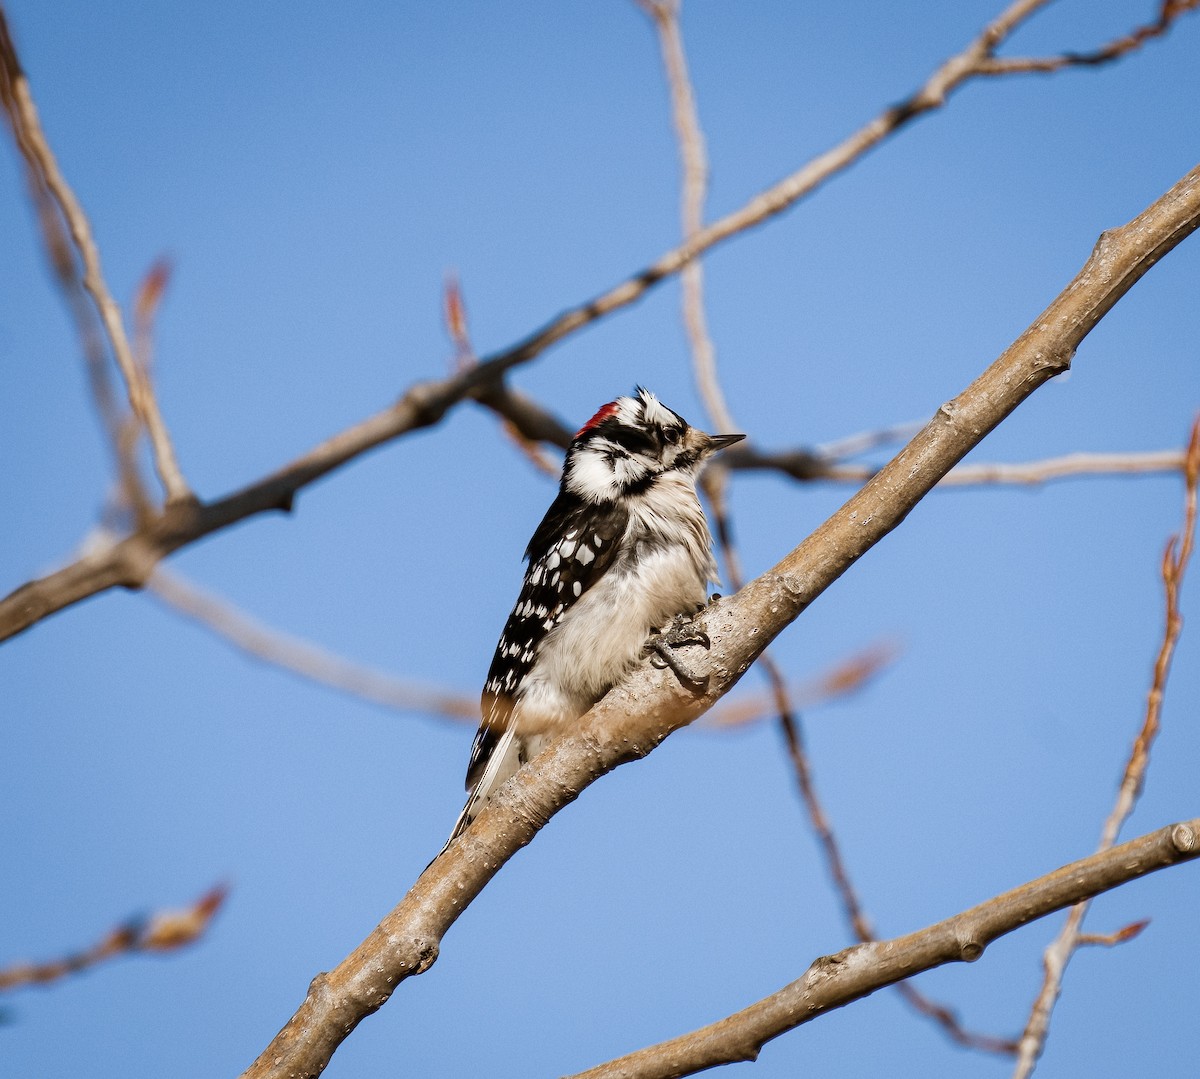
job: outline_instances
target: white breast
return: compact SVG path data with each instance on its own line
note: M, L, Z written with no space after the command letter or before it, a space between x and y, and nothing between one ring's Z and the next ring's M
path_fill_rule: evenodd
M709 532L692 483L687 477L665 478L634 503L618 555L603 577L568 610L558 625L542 640L534 666L524 681L514 708L513 719L520 732L545 730L579 717L640 660L644 644L651 630L665 627L676 614L692 614L706 602L708 581L717 582Z

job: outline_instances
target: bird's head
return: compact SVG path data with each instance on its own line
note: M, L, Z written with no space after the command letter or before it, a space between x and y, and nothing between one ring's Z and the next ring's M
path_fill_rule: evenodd
M690 424L660 402L654 394L639 386L634 396L619 398L601 407L576 434L568 451L562 478L563 489L590 502L607 502L648 491L663 476L674 475L693 479L705 461L714 453L744 438L742 434L710 435Z

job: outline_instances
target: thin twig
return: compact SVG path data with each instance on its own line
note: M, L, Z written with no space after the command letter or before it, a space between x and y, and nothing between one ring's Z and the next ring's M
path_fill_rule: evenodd
M18 134L16 141L30 168L37 174L58 207L83 266L82 285L94 303L118 366L125 380L130 406L146 428L152 447L156 468L169 502L187 501L194 498L181 473L170 438L150 384L137 364L128 340L119 308L104 279L99 254L87 216L61 171L43 132L27 79L20 65L4 15L0 9L0 67L4 70L7 87L3 96L13 128Z
M1095 66L1108 63L1139 49L1147 42L1166 33L1180 16L1200 6L1200 0L1162 0L1158 16L1153 22L1145 24L1097 49L1089 52L1070 52L1048 57L1034 57L990 58L981 68L980 73L987 76L1031 73L1053 73L1072 66Z
M960 464L940 481L939 487L1011 485L1037 485L1064 478L1087 476L1111 476L1179 472L1184 467L1184 454L1179 449L1122 453L1075 453L1029 462ZM879 472L879 466L846 464L819 456L815 451L801 450L762 452L752 447L729 449L715 467L739 471L774 471L803 482L820 481L861 485Z
M478 698L455 694L407 682L373 669L353 663L310 643L268 627L247 615L232 604L211 594L160 566L146 582L146 589L174 610L202 626L254 658L289 671L303 678L399 711L419 712L459 720L479 721Z
M1139 935L1149 924L1149 920L1145 919L1127 925L1109 934L1081 933L1076 941L1079 946L1093 946L1112 947L1125 943Z
M203 895L191 906L183 910L160 912L132 919L115 928L97 943L81 952L53 961L38 963L17 963L0 970L0 991L9 991L22 986L54 982L120 955L142 952L174 951L196 942L203 936L229 892L226 885L218 885Z
M1165 601L1164 628L1154 668L1143 722L1128 759L1114 806L1104 824L1098 850L1110 850L1134 808L1145 781L1151 749L1159 731L1162 706L1171 663L1183 624L1179 606L1179 594L1194 545L1197 508L1197 488L1200 481L1200 418L1196 418L1186 453L1184 518L1181 535L1170 538L1162 557L1161 570ZM1085 901L1072 908L1062 929L1043 955L1044 977L1019 1044L1014 1079L1025 1079L1032 1074L1044 1048L1052 1014L1061 990L1066 968L1083 939L1082 926L1089 906Z

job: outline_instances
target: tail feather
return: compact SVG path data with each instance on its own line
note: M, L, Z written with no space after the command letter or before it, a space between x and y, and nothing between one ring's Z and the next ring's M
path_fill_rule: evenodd
M462 834L482 809L494 791L515 774L528 757L528 745L526 740L517 737L515 732L511 727L501 735L490 753L482 770L474 784L468 787L468 798L444 847L439 852L439 856Z

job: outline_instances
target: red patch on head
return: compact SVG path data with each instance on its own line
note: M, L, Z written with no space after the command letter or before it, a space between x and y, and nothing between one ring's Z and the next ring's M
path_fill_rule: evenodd
M586 432L602 423L606 418L616 415L619 411L619 405L615 402L611 402L601 407L589 421L583 425L575 435L576 439L580 437Z

